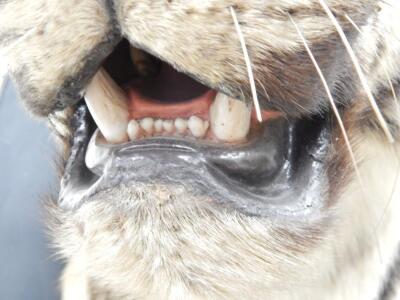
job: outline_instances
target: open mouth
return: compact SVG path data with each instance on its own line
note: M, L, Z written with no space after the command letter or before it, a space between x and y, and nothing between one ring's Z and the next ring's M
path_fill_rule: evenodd
M211 89L159 59L139 49L131 47L125 39L118 46L95 75L86 89L85 100L76 110L72 123L74 130L72 153L67 163L66 174L62 182L61 200L66 206L76 207L88 196L101 190L121 184L165 184L183 187L191 193L210 199L214 203L252 215L266 216L271 215L301 215L323 205L321 201L326 190L324 169L330 136L326 118L322 116L314 116L307 120L292 119L278 111L262 111L262 122L257 121L251 102L232 98L221 92Z

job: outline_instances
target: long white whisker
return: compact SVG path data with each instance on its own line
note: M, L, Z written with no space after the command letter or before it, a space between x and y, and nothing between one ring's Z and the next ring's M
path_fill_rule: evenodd
M346 36L343 30L337 20L328 6L324 0L318 0L338 32L341 39L354 65L356 71L360 79L362 85L367 95L367 97L383 130L387 137L390 143L394 143L394 139L389 129L388 125L381 112L372 93L365 76L363 72L360 64Z
M387 79L389 83L390 88L392 93L396 108L397 116L399 119L400 121L400 106L396 92L394 87L387 70L388 69L384 68L385 74Z
M385 76L389 84L390 90L391 88L391 93L392 93L396 108L397 115L398 115L400 121L400 104L399 104L396 92L392 82L390 78L389 73L386 68L385 65L381 64L382 67L385 73ZM358 25L346 14L345 16L346 18L354 27L360 34L364 34ZM375 56L379 58L379 54L376 52L375 51Z
M315 67L320 78L327 93L328 97L336 118L338 122L343 136L345 141L346 146L349 152L353 165L357 177L362 191L365 197L369 197L366 192L364 183L362 179L352 147L342 120L339 113L328 85L326 80L311 50L308 45L306 40L300 29L294 21L290 14L289 17L301 39L307 52ZM382 263L382 259L379 241L375 229L373 231L374 238L377 244L377 249L380 260Z
M358 168L357 162L348 136L345 127L333 98L332 93L331 93L327 82L318 63L317 62L309 46L308 45L306 40L300 29L294 21L290 14L289 17L302 41L307 52L320 78L325 89L332 108L341 130L343 136L345 141L346 146L349 152L353 165L361 186L364 191L364 186L362 178Z
M400 177L400 158L397 154L396 149L393 150L396 156L398 165L397 164L397 169L392 188L388 199L382 211L382 213L377 222L374 228L375 234L380 228L392 202L394 198L397 185L398 185ZM392 93L397 114L400 120L400 105L398 101L397 95L390 77L386 67L384 64L380 64L385 73L386 78L388 82ZM346 18L360 34L364 35L365 34L357 24L346 14L345 16ZM375 56L379 59L379 54L375 51Z
M230 10L235 26L236 30L238 34L242 49L247 69L249 79L255 108L257 118L259 122L262 122L262 115L257 93L256 88L252 67L251 61L248 52L244 37L239 24L234 8L231 5Z
M358 32L362 34L362 32L359 26L346 14L345 15L346 18Z

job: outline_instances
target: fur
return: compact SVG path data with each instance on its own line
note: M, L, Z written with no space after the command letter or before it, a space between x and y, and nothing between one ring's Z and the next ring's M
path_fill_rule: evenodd
M343 140L335 122L330 154L331 162L326 171L330 179L327 204L322 213L309 219L296 222L278 221L246 216L233 211L217 209L206 199L199 199L181 187L136 185L115 187L97 194L77 211L66 211L53 204L49 206L49 223L58 253L67 263L62 280L63 299L278 299L283 300L312 299L395 299L399 284L393 269L399 253L400 203L400 139L398 129L400 122L399 104L392 92L400 94L399 77L400 32L397 20L400 16L400 3L396 0L326 1L343 27L366 75L372 91L395 138L395 144L390 144L383 134L344 48L332 24L317 0L240 0L236 1L130 0L101 1L87 0L70 3L51 0L0 0L0 53L5 55L23 101L32 113L45 117L52 111L50 119L69 152L68 111L54 112L76 102L93 74L123 35L133 44L152 53L210 86L244 100L251 100L246 70L239 43L228 8L234 5L249 49L262 105L267 108L281 109L288 117L308 117L329 108L329 103L314 68L288 15L292 17L302 30L324 73L337 102L342 106L342 116L356 156L362 184L352 168Z

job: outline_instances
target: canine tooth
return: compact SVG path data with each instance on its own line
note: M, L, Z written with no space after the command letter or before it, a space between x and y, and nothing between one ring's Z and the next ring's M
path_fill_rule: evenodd
M131 120L128 124L127 131L127 133L131 141L138 139L140 134L140 127L139 123L135 120Z
M98 127L105 138L110 143L120 143L128 141L128 136L126 131L129 120L128 101L127 97L121 89L107 73L104 69L100 69L95 75L87 88L85 94L85 99L88 107Z
M107 159L110 155L110 148L102 146L98 142L100 139L101 135L99 131L99 129L97 129L91 138L87 147L86 153L85 156L85 161L86 165L90 170L94 171L98 174L100 174L103 166Z
M178 133L183 134L186 132L188 126L188 122L185 120L181 118L177 118L174 123L176 129Z
M199 138L204 137L205 133L206 134L208 127L208 122L204 122L203 120L196 116L193 116L189 118L188 122L188 126L191 132L194 137Z
M168 133L172 133L174 129L174 126L173 121L169 120L164 120L163 123L163 129Z
M231 98L219 92L210 108L210 120L211 130L219 140L227 142L234 142L242 140L246 137L250 129L251 115L251 107L247 106L244 102Z
M158 133L162 132L163 128L163 121L161 119L157 119L154 123L154 128L157 133Z
M140 121L140 125L146 133L151 135L153 133L154 129L153 124L154 126L154 120L152 118L146 117L148 118L145 118Z

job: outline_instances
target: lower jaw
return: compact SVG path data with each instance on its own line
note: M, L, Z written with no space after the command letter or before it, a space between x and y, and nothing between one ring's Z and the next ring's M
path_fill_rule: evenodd
M235 145L226 145L212 144L176 137L155 137L117 145L107 145L96 143L97 151L102 152L102 159L90 169L86 166L85 159L87 148L95 127L85 105L78 107L72 121L74 129L72 152L67 164L60 194L60 205L68 209L75 209L90 199L92 195L106 189L114 188L120 185L152 184L180 187L198 198L209 199L212 204L224 208L236 210L242 214L264 217L272 217L276 216L292 218L309 214L323 206L324 193L327 183L325 176L326 158L330 135L327 124L323 121L288 121L281 118L264 123L258 135L251 138L248 142ZM311 141L306 145L302 145L307 139L300 139L305 133Z

